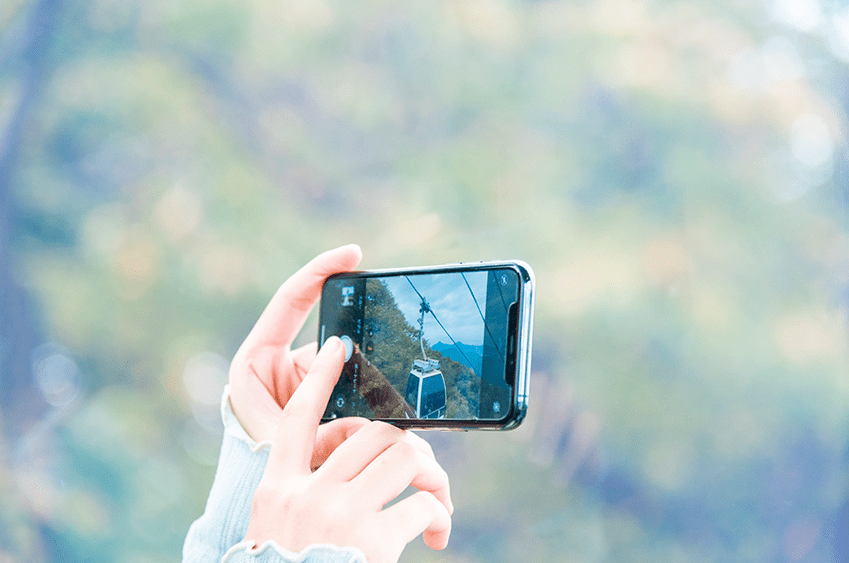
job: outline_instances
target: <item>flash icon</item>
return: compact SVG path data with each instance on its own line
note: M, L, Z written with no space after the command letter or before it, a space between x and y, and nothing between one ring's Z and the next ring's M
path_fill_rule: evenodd
M354 305L351 299L354 293L354 286L346 286L342 288L342 293L343 299L342 306L346 307Z

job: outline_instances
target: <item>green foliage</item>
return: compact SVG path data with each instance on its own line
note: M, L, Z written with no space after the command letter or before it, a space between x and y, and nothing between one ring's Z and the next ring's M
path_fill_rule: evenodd
M363 346L366 356L389 381L402 396L406 394L407 379L411 369L413 360L421 358L418 330L408 324L391 293L382 281L369 279L367 283L368 305L368 321L364 328L364 339ZM446 418L471 418L477 411L477 399L480 388L480 380L471 369L437 352L425 343L425 352L428 358L438 360L447 387L446 406Z
M187 525L202 512L220 442L216 398L226 378L226 364L279 284L318 251L350 241L362 244L366 269L516 257L535 267L538 286L530 419L513 434L428 435L451 478L456 510L452 543L443 555L412 545L402 561L830 561L832 527L848 495L849 347L846 325L847 276L845 104L845 14L837 3L809 2L821 16L815 27L786 12L793 3L607 0L538 2L463 0L425 2L256 0L252 1L11 0L0 5L0 299L24 291L26 299L3 301L0 358L3 390L0 444L0 560L176 560ZM382 319L406 337L395 343L371 336L388 363L380 369L401 386L418 349L417 334L386 300ZM41 341L59 343L73 366L65 387L39 379L35 348ZM474 410L475 383L457 362L441 357L444 376L468 383L448 404ZM208 385L191 386L198 364ZM309 323L298 343L314 339ZM39 343L21 339L35 330Z
M366 305L368 316L364 329L363 347L366 355L399 393L403 396L406 392L407 379L413 359L421 357L418 334L418 330L408 324L389 290L382 281L369 279L366 283L366 292L369 300Z

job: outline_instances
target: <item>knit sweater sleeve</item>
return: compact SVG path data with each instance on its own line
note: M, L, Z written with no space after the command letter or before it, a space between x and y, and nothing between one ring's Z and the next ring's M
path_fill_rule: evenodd
M250 517L253 497L263 473L268 457L270 442L256 442L250 438L233 413L229 400L229 387L225 387L221 407L222 417L225 430L216 473L204 512L190 527L183 548L183 563L212 562L241 563L245 562L270 563L366 563L365 557L359 549L347 547L343 548L325 544L309 546L300 553L293 553L281 547L272 541L256 547L253 542L244 541Z

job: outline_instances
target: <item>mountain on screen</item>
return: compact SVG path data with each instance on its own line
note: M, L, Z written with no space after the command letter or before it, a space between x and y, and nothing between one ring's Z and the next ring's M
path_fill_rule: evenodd
M482 356L482 346L477 346L469 345L459 342L455 345L451 343L436 342L431 348L444 356L463 364L470 368L477 374L481 374Z

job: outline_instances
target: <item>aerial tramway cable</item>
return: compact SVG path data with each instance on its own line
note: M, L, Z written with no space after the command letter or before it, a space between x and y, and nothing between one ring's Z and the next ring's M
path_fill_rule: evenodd
M440 364L438 360L428 359L424 345L424 317L426 313L433 313L426 299L412 286L420 298L419 339L423 360L414 360L407 381L406 401L412 408L417 418L444 418L446 411L447 390L443 373L439 368ZM407 278L408 282L413 283Z
M504 360L499 346L497 342L494 338L489 328L489 326L481 310L477 300L465 275L461 271L461 276L462 276L466 285L469 290L473 300L484 324L485 331L489 336L492 341L499 356L499 359ZM505 310L507 310L506 305L504 302L503 295L501 295L502 304L505 306ZM500 287L498 292L501 293Z
M457 349L463 356L466 360L468 366L472 366L474 365L459 346L450 334L445 328L439 320L434 312L431 309L430 312L434 319L439 325ZM425 299L412 282L406 275L405 278L410 284L413 289L422 301L426 303Z

